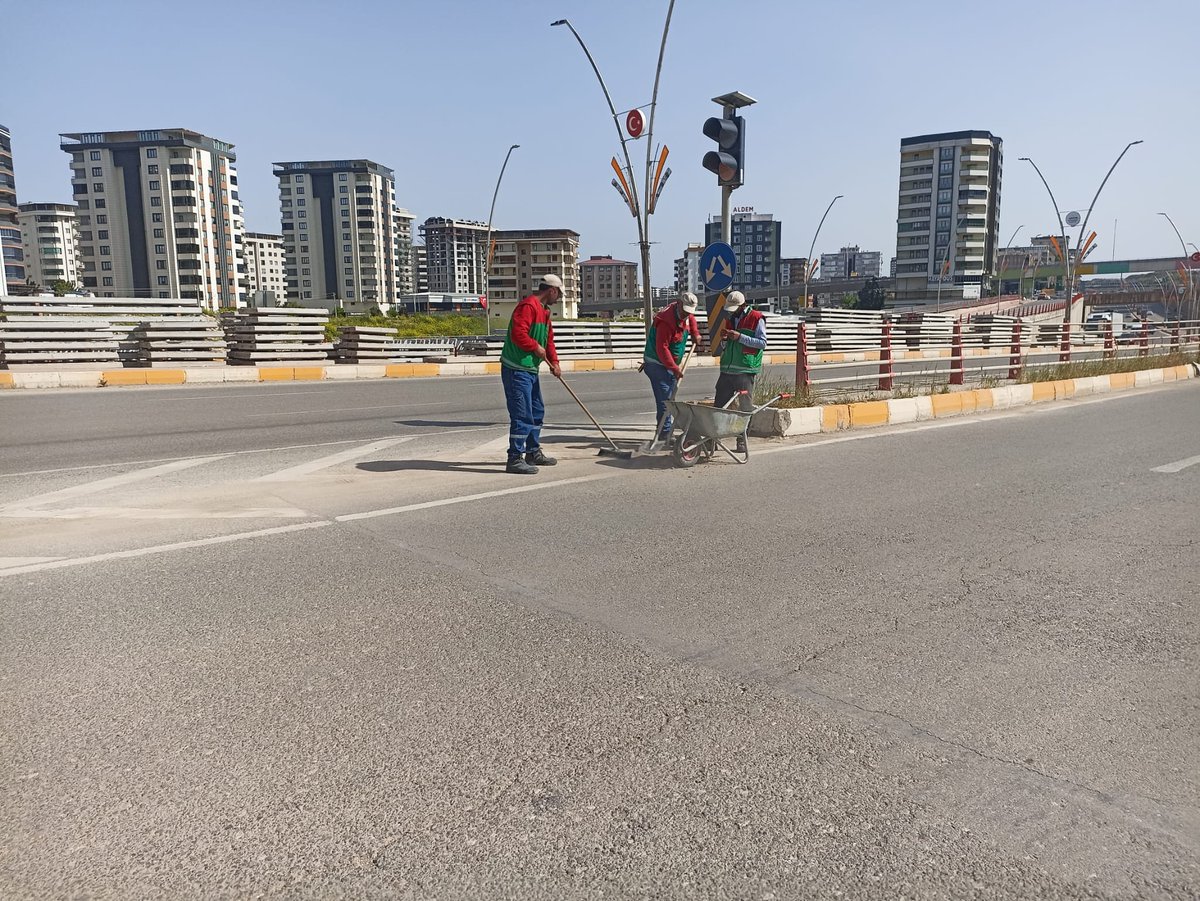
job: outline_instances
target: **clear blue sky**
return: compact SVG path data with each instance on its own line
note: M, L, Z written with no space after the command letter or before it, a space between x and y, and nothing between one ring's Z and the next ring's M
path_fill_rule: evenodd
M19 200L70 200L67 158L57 147L58 133L181 126L235 143L247 227L277 232L279 219L273 160L366 157L397 170L397 201L418 215L485 219L506 147L517 142L494 217L499 228L570 227L582 233L582 252L636 259L636 228L610 184L609 158L620 149L594 76L569 32L548 23L567 16L589 44L620 109L647 103L667 0L238 0L193 4L138 0L0 0L6 80L0 91L0 120L12 129ZM1168 210L1188 240L1200 241L1200 37L1199 0L1011 0L994 6L953 2L729 0L677 0L667 51L654 136L670 145L673 174L652 223L654 285L672 282L671 261L689 241L702 241L704 217L720 208L715 178L699 167L709 143L699 131L716 95L738 89L759 100L748 112L747 180L733 200L782 219L784 254L804 256L828 199L842 193L823 230L817 253L849 243L894 254L899 141L903 136L964 129L990 129L1006 142L1000 240L1024 224L1022 238L1054 228L1053 209L1024 154L1038 160L1063 209L1085 209L1110 163L1129 140L1143 138L1117 169L1093 215L1101 260L1111 257L1114 218L1118 256L1175 254L1179 243L1157 211ZM107 48L80 65L70 50L79 41Z

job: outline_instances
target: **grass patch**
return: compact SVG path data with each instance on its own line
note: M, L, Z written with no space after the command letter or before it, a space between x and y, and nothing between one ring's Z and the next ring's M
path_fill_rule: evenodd
M1140 371L1181 365L1200 362L1200 354L1171 353L1141 357L1127 357L1103 360L1095 360L1058 364L1028 368L1023 367L1019 379L1020 383L1031 383L1090 377L1108 374Z
M347 326L395 328L399 338L454 337L470 336L487 334L488 327L485 314L451 312L447 313L421 313L392 316L331 316L326 326L326 336L329 341L335 337L339 328Z

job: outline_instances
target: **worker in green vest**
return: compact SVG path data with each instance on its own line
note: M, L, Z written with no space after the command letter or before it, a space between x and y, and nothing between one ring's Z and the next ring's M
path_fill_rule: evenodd
M747 412L753 408L752 398L755 379L761 370L763 355L767 342L765 319L761 312L746 305L744 294L737 290L729 294L723 309L727 317L722 333L720 349L720 372L715 389L715 406L722 407L740 393L739 408ZM738 438L736 451L746 453L745 438Z
M524 298L514 309L501 355L501 378L510 419L509 442L506 472L518 474L537 474L539 466L552 466L558 461L544 453L540 443L540 435L543 424L544 407L539 378L541 363L546 362L552 375L561 379L561 371L555 346L550 308L564 297L563 281L553 273L542 277L535 293Z

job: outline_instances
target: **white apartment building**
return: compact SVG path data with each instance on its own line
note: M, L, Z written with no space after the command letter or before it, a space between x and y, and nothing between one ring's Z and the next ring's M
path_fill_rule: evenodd
M908 137L901 140L896 263L896 305L932 303L939 294L942 303L979 297L988 274L995 271L1002 168L1002 139L987 131L964 131Z
M580 292L578 251L580 234L570 229L531 229L527 230L505 230L492 232L495 248L489 280L488 303L488 317L492 330L504 330L517 302L536 291L541 277L548 274L557 275L564 283L564 296L561 304L555 304L550 313L555 319L578 319Z
M47 289L60 280L74 287L80 287L80 260L77 236L76 207L72 204L35 202L19 204L18 220L21 229L27 276L33 283Z
M396 251L396 284L397 296L412 294L416 292L415 267L415 257L413 249L413 228L416 217L410 211L397 207L393 212L394 231Z
M62 134L60 147L71 156L72 183L76 204L83 287L103 296L148 297L180 297L193 300L210 309L237 307L244 304L243 219L239 198L233 145L186 129L159 129L155 130Z
M284 247L281 235L246 231L244 245L245 255L247 303L253 307L282 305L286 299L286 285L284 275Z
M689 243L683 255L675 260L675 281L674 286L677 292L681 293L685 291L699 295L705 293L699 270L699 261L704 249L704 245L697 243Z
M19 222L10 134L9 129L0 123L0 297L10 294L10 288L22 288L26 282L23 244Z
M427 250L424 243L415 243L412 247L413 281L414 293L429 293Z
M285 280L288 297L304 306L347 309L352 312L365 312L374 306L385 312L396 302L396 273L394 171L367 159L354 160L278 162L272 165L279 184L282 232L285 254Z
M424 241L429 292L453 294L486 294L484 271L487 255L487 223L438 217L430 217L419 228Z

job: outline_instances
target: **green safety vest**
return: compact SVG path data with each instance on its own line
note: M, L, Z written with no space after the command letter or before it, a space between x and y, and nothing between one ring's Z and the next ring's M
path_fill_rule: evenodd
M513 323L510 319L505 342L502 349L501 358L501 365L507 367L535 373L539 371L541 359L532 352L525 351L518 347L512 336ZM548 315L547 311L547 321L535 321L529 329L529 336L544 348L548 348L549 328Z
M763 357L763 349L750 348L738 341L726 340L720 359L720 369L722 373L754 374L760 373ZM757 323L762 314L754 315L757 311L752 311L742 318L741 327L737 329L738 333L753 337Z

